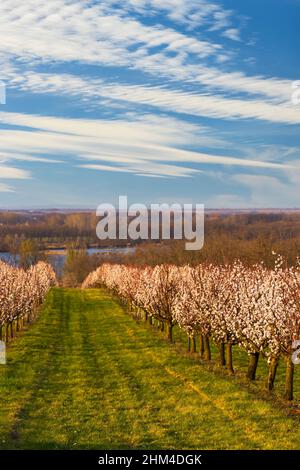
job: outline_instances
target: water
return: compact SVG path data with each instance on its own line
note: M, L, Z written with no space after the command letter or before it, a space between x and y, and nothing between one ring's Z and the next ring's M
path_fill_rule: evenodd
M0 260L1 260L9 264L14 265L18 264L17 257L16 257L12 255L8 252L0 252Z
M66 251L63 247L58 249L49 249L46 251L48 260L52 265L57 273L60 275L66 260ZM85 251L90 255L101 254L109 253L122 254L128 254L134 252L135 248L133 247L110 247L108 248L89 248ZM15 257L8 252L0 252L0 259L11 265L18 265L18 256Z

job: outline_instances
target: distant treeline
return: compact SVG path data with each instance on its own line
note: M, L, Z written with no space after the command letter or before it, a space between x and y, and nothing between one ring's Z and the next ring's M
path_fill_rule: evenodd
M21 239L33 239L38 243L41 248L58 247L65 247L72 243L73 247L77 243L79 247L120 245L128 243L124 241L117 242L108 240L104 243L99 240L96 235L96 225L99 220L94 213L90 212L62 213L32 212L0 212L0 251L12 251Z
M172 240L157 243L147 242L138 245L134 253L123 256L116 254L105 257L105 262L110 261L120 263L144 265L154 265L165 263L180 265L188 264L196 265L202 262L221 264L231 263L237 259L241 259L247 266L263 261L269 267L273 267L275 257L273 252L282 254L289 265L295 264L300 256L300 213L262 213L240 214L207 214L205 220L205 240L203 249L199 251L185 251L185 241Z
M238 258L250 264L264 260L267 265L273 265L274 258L272 251L282 254L287 260L289 264L295 263L300 253L300 212L280 212L224 213L220 212L208 212L205 217L205 241L204 248L200 251L185 251L184 242L176 240L151 242L135 242L137 247L135 252L126 256L118 254L105 255L105 261L125 262L136 264L148 264L152 265L162 263L189 264L196 264L203 261L217 263L228 263ZM20 240L29 239L34 240L42 248L73 245L82 248L92 246L120 246L131 242L129 240L111 240L99 241L96 235L96 227L99 219L93 212L60 213L37 212L0 212L0 250L13 252Z

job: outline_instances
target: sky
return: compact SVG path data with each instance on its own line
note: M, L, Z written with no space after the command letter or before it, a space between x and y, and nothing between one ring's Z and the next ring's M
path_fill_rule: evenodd
M300 38L300 0L129 0L120 2L113 0L0 0L0 81L6 90L6 103L0 103L0 208L9 209L39 208L93 208L102 203L117 203L119 195L127 195L130 203L198 203L210 208L300 208L300 80L299 60Z

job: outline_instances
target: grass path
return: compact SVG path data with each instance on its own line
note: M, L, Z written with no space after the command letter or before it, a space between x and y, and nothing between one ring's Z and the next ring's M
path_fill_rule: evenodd
M216 375L189 358L178 354L173 348L147 328L138 324L123 312L122 308L106 293L98 290L83 291L72 289L52 289L38 321L19 337L8 350L8 364L0 367L0 449L7 449L117 449L164 449L180 448L191 449L300 449L300 432L299 419L293 419L280 410L241 387L232 380Z

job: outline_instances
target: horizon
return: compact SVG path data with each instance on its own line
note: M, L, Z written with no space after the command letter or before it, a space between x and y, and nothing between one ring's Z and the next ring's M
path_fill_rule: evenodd
M267 207L263 208L240 208L204 208L204 212L227 212L231 213L238 212L267 212L271 213L278 212L299 212L300 208L295 207L285 208ZM0 212L48 212L96 212L95 209L86 207L85 208L75 207L71 208L63 207L52 207L47 208L37 207L36 208L32 207L33 208L14 208L10 209L0 208ZM147 209L151 210L148 204ZM116 213L120 210L116 208ZM193 207L193 211L195 210Z

